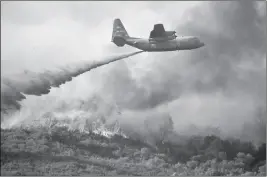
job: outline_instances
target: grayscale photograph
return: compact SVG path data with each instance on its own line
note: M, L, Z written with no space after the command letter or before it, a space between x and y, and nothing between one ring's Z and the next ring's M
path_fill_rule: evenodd
M266 176L266 1L39 1L1 1L1 176L78 176L83 175L108 176Z

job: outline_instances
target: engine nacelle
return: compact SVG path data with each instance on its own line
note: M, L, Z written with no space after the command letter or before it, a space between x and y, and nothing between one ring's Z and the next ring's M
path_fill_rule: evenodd
M149 38L149 41L163 41L176 39L177 36L175 35L169 35L171 36L161 37L153 38Z
M177 36L175 34L167 37L169 41L170 40L176 39Z
M165 32L166 36L171 36L176 34L176 32L174 31L167 31Z

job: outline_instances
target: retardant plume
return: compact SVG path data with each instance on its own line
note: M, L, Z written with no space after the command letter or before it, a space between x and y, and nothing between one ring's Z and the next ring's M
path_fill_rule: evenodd
M126 58L143 52L144 51L139 51L128 54L126 54L109 58L109 59L101 61L93 61L84 63L84 62L77 64L73 66L69 66L57 68L57 71L48 70L41 73L37 73L29 71L23 71L25 72L18 75L10 76L2 76L1 85L1 113L7 113L9 109L19 109L20 107L19 101L20 101L26 98L23 94L41 96L39 95L48 94L50 91L51 87L58 87L63 84L84 73L100 66L108 64L112 62Z

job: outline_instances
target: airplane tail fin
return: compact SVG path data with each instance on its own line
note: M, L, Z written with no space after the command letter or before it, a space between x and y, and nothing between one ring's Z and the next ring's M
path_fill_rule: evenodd
M113 42L118 46L124 46L126 41L126 39L130 37L127 32L123 25L123 24L120 19L118 19L118 18L114 20L113 24L112 41Z

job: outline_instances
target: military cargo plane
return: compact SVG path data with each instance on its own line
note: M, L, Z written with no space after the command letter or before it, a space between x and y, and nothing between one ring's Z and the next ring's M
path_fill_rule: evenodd
M200 41L197 37L191 36L189 36L177 37L175 31L165 31L163 24L156 24L155 23L154 28L150 33L150 35L148 39L132 37L129 36L120 19L116 18L113 23L112 42L116 44L118 47L122 47L126 44L128 45L147 52L163 52L168 51L187 50L196 49L201 47L204 46L204 43Z

